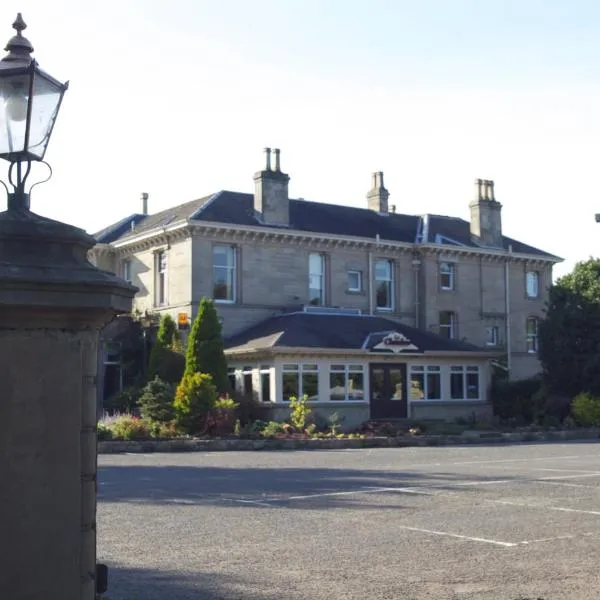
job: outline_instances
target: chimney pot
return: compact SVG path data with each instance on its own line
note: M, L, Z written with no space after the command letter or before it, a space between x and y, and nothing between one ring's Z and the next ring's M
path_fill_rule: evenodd
M265 159L265 170L267 171L271 171L271 148L267 147L265 149L264 147Z
M148 204L149 194L145 192L144 191L141 195L142 205L142 214L144 215L148 215Z
M277 172L281 172L280 163L280 149L277 148L273 150L273 151L275 158L275 171Z

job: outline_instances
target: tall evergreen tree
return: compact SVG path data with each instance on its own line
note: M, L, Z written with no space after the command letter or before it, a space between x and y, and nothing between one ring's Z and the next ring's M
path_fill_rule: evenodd
M545 319L541 321L539 329L539 358L542 364L544 380L551 390L572 396L582 392L587 392L600 397L600 259L591 259L577 263L571 273L558 279L550 290Z
M219 393L223 393L228 390L227 370L227 364L224 352L221 327L213 301L203 296L200 303L198 313L193 323L188 340L186 359L185 375L191 375L195 373L205 373L210 375Z
M173 318L168 314L164 314L161 319L157 336L157 341L161 343L166 347L172 349L178 337L177 332L177 326Z
M176 383L180 380L184 366L184 361L183 357L178 350L178 342L177 327L171 315L165 314L161 318L158 332L150 354L147 376L148 381L152 381L157 376L162 380L171 383Z

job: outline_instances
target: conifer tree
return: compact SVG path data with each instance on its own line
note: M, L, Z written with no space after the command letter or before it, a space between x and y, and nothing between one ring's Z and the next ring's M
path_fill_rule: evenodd
M203 296L200 304L198 313L193 323L188 340L186 359L185 375L191 375L195 373L204 373L210 375L219 393L228 391L227 364L224 352L221 327L213 301Z

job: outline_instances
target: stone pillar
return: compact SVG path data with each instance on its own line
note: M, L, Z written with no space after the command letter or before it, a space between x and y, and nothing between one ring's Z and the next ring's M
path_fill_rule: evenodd
M15 600L93 600L95 595L96 535L96 385L99 330L118 313L129 312L136 289L110 273L96 269L87 259L87 252L96 242L82 230L23 211L10 210L0 214L0 597Z

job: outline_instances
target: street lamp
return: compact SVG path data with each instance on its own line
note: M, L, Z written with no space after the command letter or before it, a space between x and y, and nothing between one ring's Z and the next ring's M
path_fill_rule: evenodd
M16 35L11 38L5 48L7 55L0 60L0 158L9 161L8 183L14 188L11 193L7 187L9 211L24 212L29 211L29 194L25 190L25 184L31 169L32 162L43 162L51 170L49 165L43 160L64 93L68 87L68 82L63 84L40 69L37 62L31 55L34 46L21 34L26 27L20 12L12 26L16 31Z

